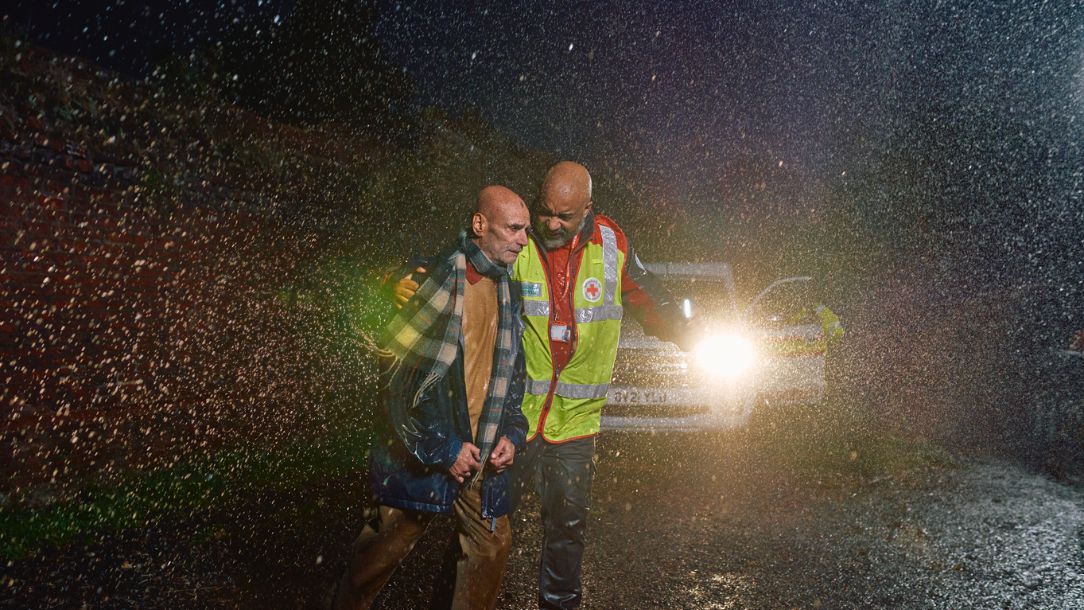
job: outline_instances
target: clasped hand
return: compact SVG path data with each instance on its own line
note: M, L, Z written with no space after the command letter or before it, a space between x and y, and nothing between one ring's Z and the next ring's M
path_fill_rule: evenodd
M456 460L448 470L450 476L459 483L463 483L482 467L480 449L472 443L466 442L462 446ZM502 436L491 453L488 461L493 470L498 473L502 472L513 464L515 452L515 447L506 437Z

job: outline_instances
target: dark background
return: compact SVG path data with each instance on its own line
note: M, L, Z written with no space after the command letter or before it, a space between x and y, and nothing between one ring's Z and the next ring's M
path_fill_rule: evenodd
M228 183L251 215L277 227L275 243L297 241L291 249L254 248L233 276L252 279L263 290L238 299L250 306L274 291L293 308L312 303L330 321L300 343L337 344L343 322L377 306L351 292L352 274L328 269L374 270L447 237L480 184L504 181L530 200L545 165L561 157L583 161L596 177L596 205L626 227L645 260L731 260L747 296L779 275L814 274L850 332L833 373L847 397L904 433L1043 463L1053 440L1032 430L1036 411L1051 408L1063 420L1080 409L1057 354L1084 319L1084 6L1077 2L665 3L492 2L442 8L425 3L309 0L294 2L12 2L0 14L5 37L109 70L95 79L129 81L160 105L171 101L203 116L241 111L260 129L232 132L173 133L166 149L153 136L162 115L144 114L129 154L142 189L154 174L188 176L181 203L207 195L195 176ZM260 123L294 131L270 139L290 143L306 161L282 162ZM251 366L296 392L302 384L256 361ZM21 113L31 89L11 89L8 106ZM136 104L114 103L118 121L131 119ZM40 388L32 383L19 400L42 401ZM176 124L199 130L205 123L187 116ZM229 233L236 226L214 219L208 225ZM298 377L317 366L300 357ZM210 382L202 399L225 391ZM61 97L72 85L53 80ZM28 116L51 116L31 104ZM24 52L9 42L10 58Z

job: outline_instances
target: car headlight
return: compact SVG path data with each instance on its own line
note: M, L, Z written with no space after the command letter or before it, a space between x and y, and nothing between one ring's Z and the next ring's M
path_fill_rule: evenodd
M756 359L756 350L753 343L740 335L731 333L719 333L706 336L697 344L692 353L694 362L697 367L712 377L731 379L741 376L751 369Z

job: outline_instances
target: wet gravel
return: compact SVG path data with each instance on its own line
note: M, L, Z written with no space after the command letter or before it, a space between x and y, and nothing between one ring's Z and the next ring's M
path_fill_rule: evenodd
M875 475L835 472L772 454L786 448L732 433L717 435L608 435L601 438L584 576L585 609L638 608L699 609L879 608L892 609L1084 609L1084 487L1056 482L1010 463L960 459L930 462ZM355 533L363 501L360 479L319 483L302 493L263 497L221 513L194 516L13 561L4 566L5 595L0 595L0 608L317 608ZM436 574L452 531L450 521L438 521L385 589L379 608L428 608ZM533 499L515 519L517 539L501 596L500 608L533 608L540 529Z
M638 455L632 438L603 442L585 581L586 608L880 608L911 609L1013 608L1084 609L1084 490L1054 482L1007 463L961 461L948 465L918 467L875 478L820 476L800 467L781 468L758 456L768 445L716 451L710 438L655 439L653 457ZM513 565L514 580L530 580L538 532L519 524L521 547L530 547ZM507 594L508 608L531 607L531 594ZM659 459L659 455L683 446L683 458ZM653 458L660 465L677 462L676 467L650 467Z

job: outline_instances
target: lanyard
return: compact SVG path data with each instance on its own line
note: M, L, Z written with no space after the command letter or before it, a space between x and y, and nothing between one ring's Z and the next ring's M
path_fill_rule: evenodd
M578 242L579 232L577 232L572 241L566 261L565 285L560 296L563 302L567 298L569 289L574 280L571 276L571 264Z

